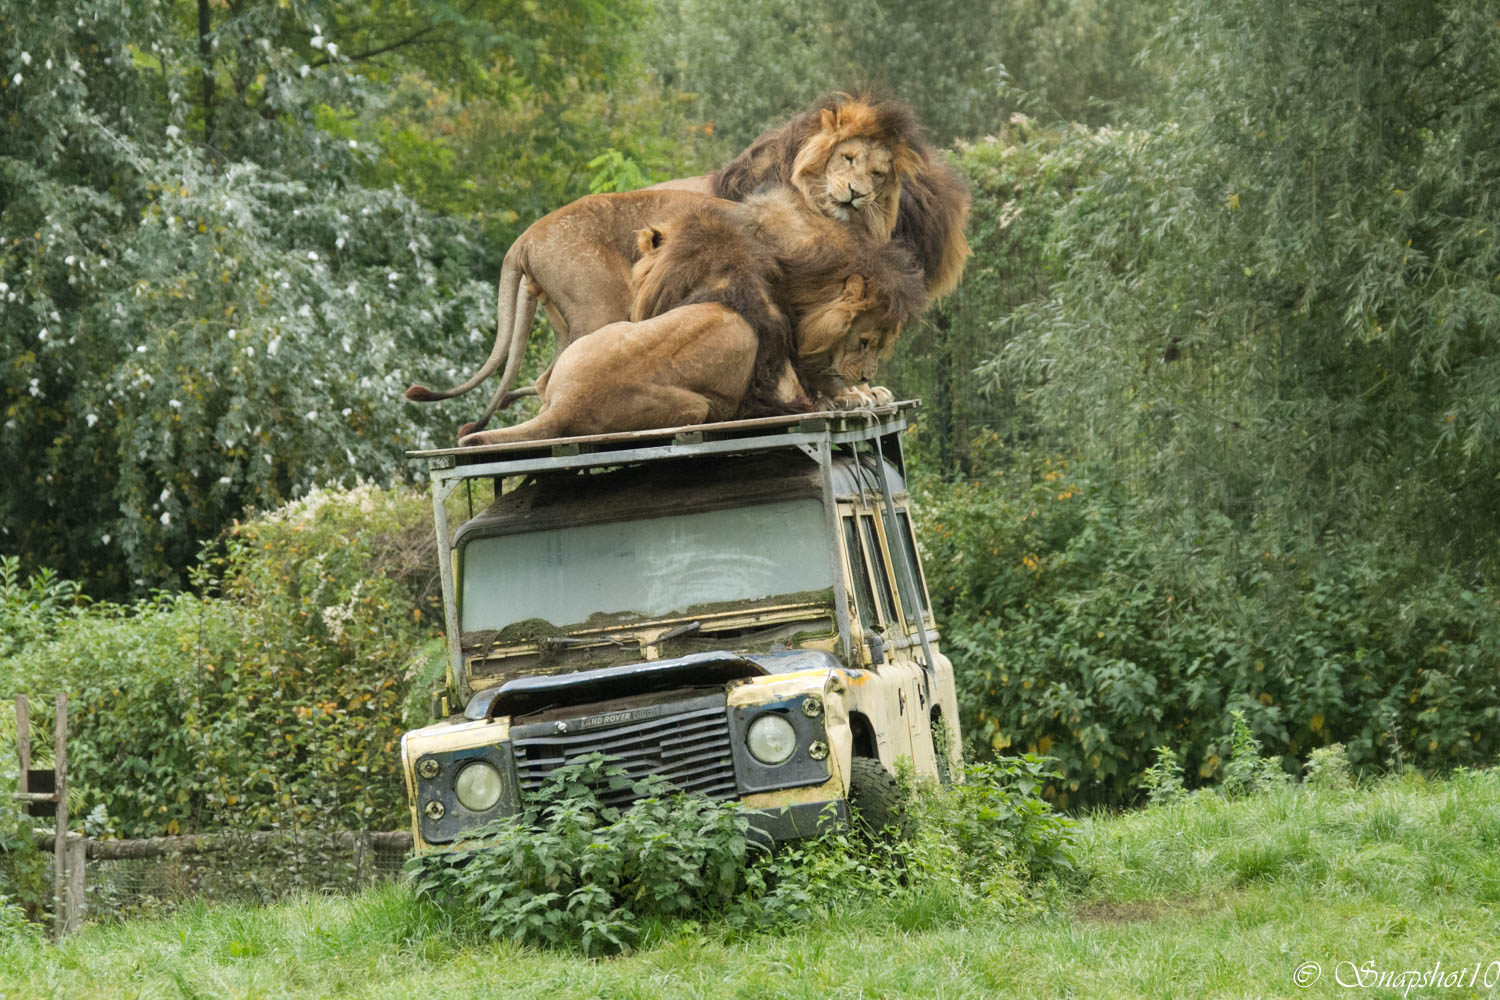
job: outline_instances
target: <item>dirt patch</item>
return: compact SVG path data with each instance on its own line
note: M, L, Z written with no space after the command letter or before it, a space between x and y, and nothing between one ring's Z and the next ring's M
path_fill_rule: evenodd
M1137 901L1129 902L1095 901L1074 907L1073 916L1080 921L1111 924L1152 921L1170 911L1183 909L1183 903Z

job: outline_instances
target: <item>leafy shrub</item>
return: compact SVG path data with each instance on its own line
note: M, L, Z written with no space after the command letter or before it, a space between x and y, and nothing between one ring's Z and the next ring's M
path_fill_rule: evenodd
M1140 787L1146 792L1149 804L1166 804L1182 798L1185 793L1182 767L1177 755L1170 747L1163 745L1155 748L1156 760L1143 774Z
M0 659L29 643L50 636L59 624L79 612L84 599L76 582L59 578L55 571L46 568L28 575L23 582L20 561L18 556L0 556Z
M1249 728L1242 711L1236 710L1231 713L1232 721L1231 751L1224 768L1220 789L1226 796L1235 797L1253 793L1285 781L1288 776L1281 767L1279 758L1260 756L1261 745Z
M16 801L11 794L17 790L18 763L12 740L0 738L0 760L6 761L0 768L0 943L15 925L27 919L38 920L51 905L51 885L47 875L46 860L37 846L32 833L35 821L26 813L24 805Z
M1348 788L1353 783L1348 759L1343 744L1335 743L1313 750L1304 768L1307 784L1329 788Z
M1232 712L1240 711L1250 732L1286 769L1318 746L1340 741L1356 771L1380 767L1393 744L1420 767L1439 769L1488 762L1500 749L1500 623L1494 591L1446 572L1413 569L1381 547L1349 545L1330 551L1257 546L1248 556L1231 558L1212 548L1221 539L1164 532L1150 503L1130 495L1111 469L1043 459L971 483L917 482L928 580L944 626L944 648L955 661L964 732L999 753L1011 748L1055 756L1064 775L1046 791L1059 805L1129 802L1160 746L1172 747L1184 764L1190 786L1220 779L1233 748Z
M37 934L37 926L27 919L26 910L21 904L0 893L0 944L18 936Z
M1033 756L973 767L967 785L921 785L912 805L919 821L913 842L865 836L831 827L819 837L779 845L774 853L756 847L748 835L749 817L739 805L675 793L661 780L634 781L598 754L557 769L523 812L480 828L452 847L415 857L406 865L419 893L454 913L459 923L491 936L597 954L625 950L641 942L652 928L676 922L716 920L731 928L769 931L868 900L895 899L923 923L974 905L1001 905L1017 913L1027 909L1027 885L1073 871L1071 821L1056 814L1038 795L1049 763ZM628 787L642 798L626 811L603 804L601 795Z
M483 827L453 848L414 857L407 865L420 892L437 901L455 905L489 934L535 944L572 945L591 955L627 949L639 939L642 921L689 918L724 910L746 887L748 817L734 804L722 804L700 797L674 794L661 778L635 782L597 753L583 761L555 769L524 811ZM600 795L630 787L641 799L628 812L603 804Z
M964 782L951 785L922 785L924 808L919 812L919 828L926 828L929 836L941 836L952 841L960 860L960 874L966 877L980 876L1004 862L1029 882L1037 882L1074 872L1072 820L1056 812L1041 795L1045 784L1060 776L1052 759L1031 754L966 765Z
M433 631L430 508L416 491L362 486L346 491L316 490L298 502L235 526L220 546L206 548L193 575L201 594L160 595L128 605L101 603L57 620L32 613L36 638L0 659L0 690L43 696L65 689L71 698L70 787L79 814L102 808L97 832L122 836L144 836L232 827L316 824L349 828L391 828L404 824L406 813L396 747L407 720L410 675L431 657L423 645Z

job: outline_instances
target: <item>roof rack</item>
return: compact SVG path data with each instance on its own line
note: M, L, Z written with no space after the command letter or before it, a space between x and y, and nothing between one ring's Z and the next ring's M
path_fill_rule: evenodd
M877 407L798 414L648 430L480 446L408 451L408 458L427 460L435 480L517 475L547 470L582 468L711 455L740 454L786 448L816 449L826 441L829 446L881 438L905 429L920 400L905 400Z

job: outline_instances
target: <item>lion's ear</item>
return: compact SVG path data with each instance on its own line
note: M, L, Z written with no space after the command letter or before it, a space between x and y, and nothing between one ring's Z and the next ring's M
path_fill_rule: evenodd
M865 283L863 277L858 274L852 274L845 280L842 296L843 301L852 305L859 303L863 299Z
M820 113L820 127L825 132L832 132L836 130L837 126L837 117L835 111L828 108L823 108Z
M638 251L644 256L660 248L662 237L660 230L653 226L649 226L637 231L636 238Z

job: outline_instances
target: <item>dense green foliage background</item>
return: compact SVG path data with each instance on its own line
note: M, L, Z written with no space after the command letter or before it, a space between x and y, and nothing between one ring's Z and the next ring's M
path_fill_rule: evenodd
M317 512L235 521L307 497L319 484L400 481L403 449L446 441L469 410L400 402L406 383L457 378L488 349L493 281L509 238L575 195L707 170L819 89L875 81L911 101L973 185L972 257L963 286L902 337L886 381L927 405L910 445L923 498L928 576L959 673L965 732L983 747L1052 753L1065 774L1049 791L1068 804L1130 801L1159 744L1181 755L1189 784L1220 779L1236 710L1284 766L1339 740L1357 769L1412 764L1431 770L1494 760L1500 728L1497 501L1500 470L1500 3L1022 0L1009 4L678 0L357 4L332 0L0 0L0 553L10 556L0 631L0 693L70 688L79 704L79 795L121 834L336 814L348 824L400 822L391 740L422 688L431 596L391 551L415 552L427 515L399 486L316 501Z

